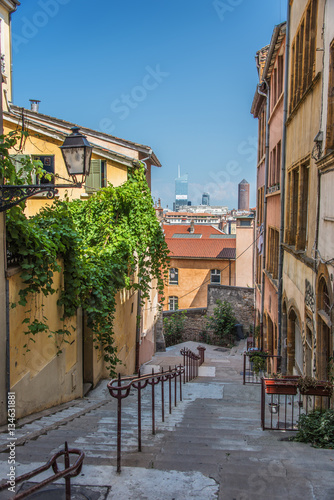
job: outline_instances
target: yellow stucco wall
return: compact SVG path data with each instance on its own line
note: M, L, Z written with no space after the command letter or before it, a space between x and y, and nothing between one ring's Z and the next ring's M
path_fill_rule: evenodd
M24 154L37 156L42 155L54 155L55 168L55 172L60 178L56 180L56 184L66 184L72 182L67 173L60 148L62 142L48 136L35 133L31 131L25 142L23 150L20 154ZM123 184L127 179L127 168L126 166L111 160L106 160L107 170L107 181L116 186ZM28 217L36 214L44 206L52 204L54 200L48 200L44 194L33 197L27 200L26 210L25 212ZM76 188L60 189L57 198L62 200L66 195L71 199L84 199L88 197L84 187L82 188ZM11 131L15 130L12 124L5 120L4 123L4 133L6 134ZM92 159L100 159L102 158L93 153ZM18 154L13 149L12 154Z
M0 213L0 308L1 312L0 317L0 364L3 368L0 373L0 425L4 424L7 420L7 408L6 403L7 401L6 379L6 371L4 368L6 365L6 318L6 294L5 265L5 226L4 213Z
M50 331L56 331L64 327L61 318L64 312L57 304L59 293L63 278L62 273L54 273L54 287L58 292L46 297L42 294L28 297L28 302L26 306L18 305L19 291L23 286L19 271L9 277L9 298L10 304L17 304L15 308L10 308L10 384L11 390L16 392L17 412L18 417L73 399L82 395L81 354L81 324L76 317L69 318L65 324L70 333L65 343L61 335L54 335L43 332L34 336L25 334L28 325L21 323L25 318L36 319L41 322L46 315Z
M5 70L5 77L2 86L3 96L6 90L8 99L10 102L12 98L12 87L11 70L12 66L11 49L10 22L10 16L7 9L0 5L1 32L1 52L4 56ZM7 110L6 101L3 97L3 110Z

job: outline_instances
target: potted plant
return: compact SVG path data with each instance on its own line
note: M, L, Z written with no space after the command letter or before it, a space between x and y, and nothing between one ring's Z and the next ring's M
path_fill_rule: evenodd
M312 377L308 376L302 376L297 379L297 384L299 391L302 395L311 395L318 396L331 397L333 393L333 385L331 381L319 381Z
M258 376L260 372L264 371L266 370L267 362L267 353L259 351L257 352L251 353L249 356L252 371Z

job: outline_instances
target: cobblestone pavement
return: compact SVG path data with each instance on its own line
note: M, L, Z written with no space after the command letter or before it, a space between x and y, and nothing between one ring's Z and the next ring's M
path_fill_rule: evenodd
M151 435L150 400L148 391L143 391L143 452L137 453L136 427L136 395L130 395L124 402L123 412L122 457L122 473L116 474L116 402L110 396L106 387L107 381L103 381L84 398L21 420L16 433L17 476L43 464L68 441L70 447L82 449L86 454L81 475L71 481L75 485L74 498L97 500L186 500L190 499L205 500L217 499L230 500L298 499L334 500L334 450L317 450L308 445L282 440L293 434L274 431L262 431L260 425L260 386L242 385L242 354L246 345L242 340L239 345L230 350L207 346L205 363L197 380L183 385L183 398L162 423L157 412L157 433ZM186 346L196 351L197 344L189 342L156 354L145 368L148 373L152 369L167 368L181 362L180 348ZM8 436L3 428L0 434L0 464L1 478L8 474ZM59 490L43 494L40 498L63 498ZM0 498L7 499L13 497L7 491ZM159 391L157 391L157 409L159 406ZM46 473L37 479L48 477Z

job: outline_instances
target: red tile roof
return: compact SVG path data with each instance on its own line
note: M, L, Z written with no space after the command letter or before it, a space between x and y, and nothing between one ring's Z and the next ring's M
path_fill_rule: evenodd
M194 225L195 230L193 234L202 236L199 238L192 238L189 229L190 225L169 225L165 224L163 227L165 233L166 241L172 257L223 259L235 259L236 253L236 241L235 236L226 235L226 238L210 238L210 235L224 235L221 231L211 226ZM189 238L183 237L177 238L178 234L184 235L189 234Z

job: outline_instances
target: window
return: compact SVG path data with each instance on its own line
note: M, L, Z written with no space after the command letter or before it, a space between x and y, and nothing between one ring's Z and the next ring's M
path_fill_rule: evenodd
M261 225L263 221L264 213L264 186L262 186L262 187L258 189L258 194L257 192L258 197L257 204L257 221L258 225Z
M319 282L318 288L317 307L317 375L320 380L328 380L330 375L329 370L329 365L330 357L332 353L331 348L331 327L332 325L330 316L331 314L331 302L329 292L329 288L324 277L322 277Z
M266 117L266 106L264 106L259 117L258 130L259 130L258 137L258 163L261 163L260 162L263 157L265 153L265 149Z
M277 189L269 189L274 186L278 189L280 181L281 157L281 142L280 140L270 153L269 171L268 188L268 193L273 192Z
M294 324L295 328L295 364L299 372L299 373L303 373L303 356L304 358L303 344L299 322L297 317Z
M261 285L262 281L262 252L261 254L257 248L256 255L256 283L259 285Z
M35 174L32 175L32 180L31 184L54 184L55 163L53 155L33 156L21 154L17 155L11 155L11 159L15 166L17 172L22 169L23 165L27 160L31 159L31 161L39 161L42 163L42 167L47 173L52 174L51 180L46 179L45 176L37 179ZM28 183L27 175L24 173L22 178L25 178L27 183Z
M43 165L42 169L43 168L48 174L52 174L51 179L51 181L45 178L45 176L44 176L40 178L36 179L36 183L41 184L54 184L54 175L55 171L54 156L32 156L33 161L37 160L41 162Z
M174 285L178 285L178 269L176 268L171 268L169 271L169 284Z
M11 155L10 157L15 167L17 173L22 169L24 162L30 159L29 155L18 154L16 155ZM22 178L25 179L25 182L28 182L27 178L26 173L22 173ZM33 175L32 178L32 184L36 184L36 180L35 175Z
M270 227L268 233L268 252L267 267L267 271L272 274L273 279L278 279L278 273L279 251L279 231L276 229Z
M170 296L168 302L169 310L173 311L178 309L178 297L176 296Z
M296 250L305 250L306 246L307 238L308 208L308 195L309 173L308 164L302 164L292 169L291 169L288 175L287 211L286 232L285 240L290 245L295 246Z
M327 119L326 142L326 152L334 149L334 40L333 40L330 47L330 62L329 75L328 98Z
M221 282L221 271L217 269L213 269L212 271L211 269L211 283L214 284L220 284Z
M91 160L90 171L85 183L86 193L93 193L106 186L107 182L106 162L101 160L94 159Z
M240 226L249 226L247 227L251 226L251 220L240 220Z
M294 109L312 82L314 71L316 47L317 13L317 6L318 0L310 0L306 12L294 39L292 45L291 60L292 73L290 95L290 112Z

